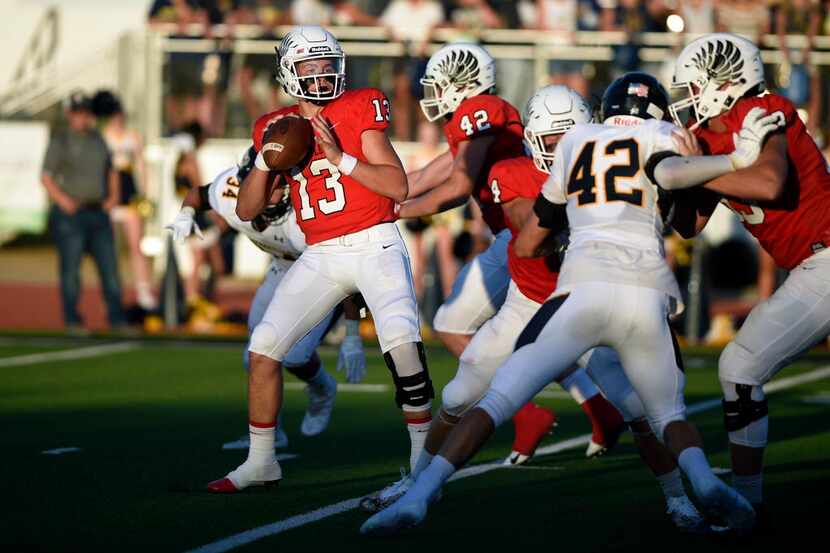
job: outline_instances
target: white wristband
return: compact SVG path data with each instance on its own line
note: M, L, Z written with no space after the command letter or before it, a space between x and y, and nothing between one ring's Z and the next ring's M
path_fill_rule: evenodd
M189 218L193 219L195 216L195 209L191 206L183 206L180 211L182 214L186 214Z
M355 157L343 152L340 163L338 164L338 168L340 173L348 176L352 173L356 166L358 161Z
M260 170L265 172L269 172L270 168L265 161L261 150L257 155L255 159L255 167Z

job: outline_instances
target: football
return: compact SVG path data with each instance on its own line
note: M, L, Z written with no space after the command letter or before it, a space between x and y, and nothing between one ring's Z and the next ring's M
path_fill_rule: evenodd
M299 164L309 153L314 145L314 139L312 127L307 119L294 116L289 116L278 120L267 128L263 137L262 154L267 165L273 170L282 171L287 170Z

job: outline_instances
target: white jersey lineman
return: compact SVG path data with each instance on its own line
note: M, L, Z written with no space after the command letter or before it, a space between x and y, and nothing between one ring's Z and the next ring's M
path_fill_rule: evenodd
M265 278L255 294L249 313L248 322L249 335L262 319L277 287L292 264L306 248L305 237L298 225L292 209L282 217L272 222L262 231L256 229L251 222L242 221L236 214L236 207L239 188L237 177L238 168L235 166L220 173L209 186L208 195L210 207L226 221L232 228L243 234L262 250L271 255L272 259ZM309 362L310 358L324 336L333 316L333 310L305 336L290 349L283 362L287 367L302 366ZM246 368L248 361L247 347L243 355Z
M676 127L667 122L626 117L619 120L631 126L580 124L568 132L559 144L550 176L541 190L545 201L566 206L571 240L560 274L556 294L528 325L512 357L499 368L482 406L498 425L587 351L598 346L610 346L619 353L625 373L643 402L647 417L658 437L669 422L686 418L683 398L684 374L667 317L680 309L681 301L677 282L665 261L662 236L663 226L656 187L647 176L647 163L654 153L675 151L671 136Z

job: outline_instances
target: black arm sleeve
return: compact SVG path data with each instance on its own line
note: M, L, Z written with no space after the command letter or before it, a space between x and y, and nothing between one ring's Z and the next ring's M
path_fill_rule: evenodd
M539 194L534 204L534 211L539 219L541 227L549 229L555 232L559 232L567 227L567 219L564 205L555 204L546 199L543 194Z
M654 172L658 164L665 159L672 157L678 157L681 155L676 152L670 151L661 151L653 154L648 160L645 167L645 171L646 175L653 184L659 187L660 185L655 178Z
M210 203L209 192L210 184L199 187L199 191L200 207L197 211L208 211L212 209Z

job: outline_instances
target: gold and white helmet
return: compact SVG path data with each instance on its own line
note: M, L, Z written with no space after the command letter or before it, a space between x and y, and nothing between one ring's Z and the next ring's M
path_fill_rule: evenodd
M277 71L277 80L282 84L285 91L292 97L315 101L336 99L345 91L345 55L336 38L327 30L319 26L308 25L296 27L285 35L276 51ZM334 71L301 77L297 70L297 63L315 59L332 59ZM331 91L320 93L309 92L310 85L315 84L314 90L320 90L319 81L328 80L333 84Z
M683 126L688 117L684 117L684 110L690 110L689 116L695 120L691 129L697 128L700 124L730 109L741 98L755 88L759 94L765 89L764 70L759 50L755 44L739 36L727 33L712 33L696 39L683 49L676 62L671 85L671 89L682 89L687 93L686 97L671 104L669 110L676 124Z
M593 121L590 107L580 95L568 87L561 85L550 85L540 89L531 97L526 106L523 114L524 128L524 136L531 153L535 166L542 172L549 173L554 159L553 146L546 144L545 138L552 135L563 134L578 123L589 123Z
M443 116L453 113L466 98L489 92L495 87L495 62L491 55L481 46L470 43L452 43L444 46L432 55L427 64L424 76L419 80L424 90L424 97L420 102L423 113L430 122L436 121Z

